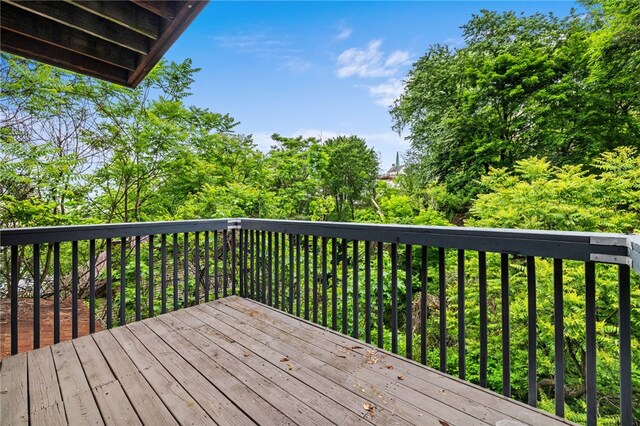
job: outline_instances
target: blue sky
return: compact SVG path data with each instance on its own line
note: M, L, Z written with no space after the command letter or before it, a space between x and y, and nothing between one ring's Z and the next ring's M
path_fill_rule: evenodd
M256 143L262 150L268 150L272 132L287 136L301 135L328 138L340 134L361 136L379 152L382 167L387 168L394 162L396 151L404 152L409 144L392 131L388 106L402 90L402 80L411 66L433 43L447 43L455 47L462 44L460 27L481 9L510 10L527 13L552 11L563 17L577 4L572 1L529 1L371 2L215 1L210 3L164 57L178 62L190 57L202 71L197 75L189 103L221 113L228 113L241 123L237 132L253 135Z

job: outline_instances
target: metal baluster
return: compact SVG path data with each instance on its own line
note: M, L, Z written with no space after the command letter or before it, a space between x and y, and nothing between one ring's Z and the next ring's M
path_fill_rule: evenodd
M313 312L312 319L314 323L318 323L318 267L317 263L318 263L317 243L318 237L313 235L312 241L313 247L312 246L313 256L313 274L312 278L313 282L312 284L313 298Z
M135 239L135 318L137 322L141 320L140 306L141 308L141 271L140 267L141 257L141 251L140 247L141 243L141 239L140 236L136 236Z
M342 292L341 302L342 304L341 308L342 320L342 333L347 335L348 331L348 275L348 269L347 246L348 243L346 239L342 239L342 284L341 282Z
M296 316L300 317L301 294L300 290L301 258L301 235L295 235L296 247L296 283L295 287L296 303Z
M162 234L161 237L161 311L163 314L167 312L167 262L166 243L167 238L166 234Z
M585 268L586 330L586 391L587 413L587 425L597 425L597 409L598 402L597 397L596 374L596 296L595 262L585 262Z
M205 231L204 236L204 251L205 265L204 288L204 295L205 303L210 301L210 242L209 231Z
M309 321L309 306L310 308L309 300L309 236L305 234L304 239L304 292L304 319Z
M231 272L231 294L236 296L236 233L235 229L232 229L231 232ZM266 299L262 302L266 304Z
M126 323L126 260L127 240L124 236L122 239L121 237L120 256L120 286L119 290L120 294L120 313L120 326L125 325Z
M270 266L267 261L267 254L266 247L267 239L265 231L261 231L261 241L262 275L262 279L257 282L260 287L260 296L259 300L263 303L266 303L267 297L267 289L268 281L267 276L270 275ZM269 293L272 289L268 289Z
M224 229L222 233L223 238L222 239L222 253L223 257L222 261L223 271L223 297L227 297L228 293L228 234L228 230Z
M113 327L113 301L112 262L112 241L109 237L106 241L106 309L106 318L107 328L110 329Z
M294 234L289 234L289 245L288 243L289 249L289 283L288 306L288 312L293 314L294 285L294 248L293 246L294 242L293 237L294 239Z
M173 309L174 311L178 309L178 265L179 261L178 244L178 234L174 233L173 236Z
M365 310L365 340L367 343L371 343L371 241L365 241Z
M72 338L78 338L78 290L79 285L78 262L78 241L73 241L72 244Z
M184 259L183 260L184 269L183 274L184 278L183 299L183 307L185 308L189 306L189 254L188 252L189 250L188 233L185 232L183 235L184 239L183 244Z
M218 232L217 229L214 233L214 290L214 300L217 300L219 297L219 270L218 265L219 261L218 254Z
M40 346L40 274L40 244L33 244L33 292L34 296L33 313L33 348L37 350Z
M250 295L251 299L255 300L255 290L256 268L255 270L256 264L255 258L256 253L255 236L255 230L250 230L249 236L250 240L249 245L251 250L250 271Z
M13 355L18 353L18 312L19 308L18 303L19 268L18 246L11 246L11 354Z
M466 336L465 329L465 293L464 289L465 283L465 265L464 250L459 249L458 252L458 299L458 374L460 378L464 380L466 377L466 347L465 340Z
M268 302L269 306L273 306L274 300L274 292L275 294L275 302L277 307L278 301L277 278L275 288L274 290L273 275L273 233L268 231L267 235L268 239L267 243L268 259L266 263L267 274L266 279L268 290ZM277 267L275 272L277 275ZM277 243L277 237L276 239L276 245Z
M398 304L397 283L398 277L397 273L398 259L398 249L396 243L392 243L391 246L392 280L392 288L391 286L392 293L391 297L392 301L391 326L392 338L392 352L397 355L398 351L398 311Z
M154 317L154 236L149 234L149 243L148 250L149 260L148 267L149 271L148 282L148 317Z
M54 313L53 311L54 319L54 343L60 342L60 272L60 246L57 241L53 246L54 254L53 266L54 268L53 289L53 293L54 300L53 305Z
M327 237L322 237L322 325L326 327L327 325L327 294L328 296L327 287Z
M200 251L199 232L194 232L194 259L195 273L194 282L195 280L194 293L195 305L200 304L200 261Z
M633 392L631 375L632 371L631 338L631 313L630 290L630 267L626 265L619 265L618 277L619 281L619 334L620 368L620 412L622 425L631 425L633 421L633 415L632 394Z
M486 252L482 251L478 252L479 276L479 291L480 339L480 386L487 387L487 374L488 346L487 319L487 276L486 271L487 267L486 260Z
M384 346L384 335L383 302L384 304L383 295L383 243L378 241L377 246L377 343L378 347L383 348Z
M332 237L332 256L331 260L332 264L332 330L338 330L337 321L338 318L337 313L337 304L338 306L337 297L337 278L338 274L337 267L337 239Z
M510 306L509 283L509 255L504 253L501 256L501 291L502 339L502 368L503 372L502 376L502 391L504 396L511 397L510 370Z
M527 256L527 284L528 306L528 404L534 407L537 405L537 359L536 355L537 347L537 332L536 327L537 323L536 300L535 258L531 256Z
M564 417L565 390L564 386L565 382L564 357L564 323L563 319L564 313L563 284L563 263L561 259L554 259L554 333L555 367L555 411L557 416Z
M439 265L439 341L440 371L447 373L447 347L446 343L447 335L446 306L446 291L445 248L439 248L439 257L438 261Z
M280 259L281 263L280 268L281 266L281 278L282 276L281 285L281 304L280 309L285 312L286 304L286 300L287 302L286 295L286 237L283 232L281 235L281 255Z
M425 365L427 364L427 297L428 259L428 248L425 246L421 246L421 265L420 278L421 282L420 319L421 345L421 363Z
M91 239L89 243L90 248L89 271L89 300L90 306L89 325L90 333L95 333L95 293L96 265L95 240Z
M406 263L405 274L406 272L405 281L406 289L405 324L406 328L405 331L406 336L405 345L405 356L409 359L413 359L413 326L412 321L413 285L412 274L413 276L412 267L412 246L408 244L406 246Z
M279 277L280 279L279 269L278 264L279 266L280 252L279 247L280 239L277 233L274 237L274 261L273 265L275 265L274 272L274 276L275 284L274 282L275 298L275 307L280 309L280 282Z
M352 260L353 266L353 325L352 336L355 338L359 338L359 274L358 249L359 243L356 239L353 242L353 256Z

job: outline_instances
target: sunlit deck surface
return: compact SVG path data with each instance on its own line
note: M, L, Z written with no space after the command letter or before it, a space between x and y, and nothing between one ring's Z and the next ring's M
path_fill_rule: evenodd
M342 335L252 301L236 297L229 297L7 358L1 364L0 408L3 424L222 424L403 424L470 425L569 424L563 420Z

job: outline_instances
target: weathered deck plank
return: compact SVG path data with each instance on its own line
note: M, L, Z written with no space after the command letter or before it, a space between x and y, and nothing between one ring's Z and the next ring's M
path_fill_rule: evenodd
M166 342L174 347L184 347L184 357L205 376L220 378L216 383L220 390L232 401L243 401L243 408L253 421L260 423L271 422L279 424L286 424L299 423L304 420L311 424L321 424L326 423L318 413L294 399L287 399L288 395L271 383L267 383L259 374L251 374L249 369L238 369L235 364L225 363L224 354L217 350L196 332L186 325L175 319L175 315L166 315L162 318L156 320L157 324L153 324L153 328ZM197 347L188 342L198 343Z
M361 397L366 397L374 405L373 412L377 415L386 412L392 413L406 423L418 425L423 423L425 417L433 416L450 424L478 425L487 423L477 421L469 416L459 415L449 407L432 403L423 397L423 407L411 404L390 391L388 384L368 378L361 379L355 378L352 371L348 371L347 364L344 358L333 354L313 353L308 352L310 344L292 339L293 343L270 335L274 331L263 323L256 321L256 327L248 327L246 322L229 314L229 308L221 304L214 306L204 306L205 310L215 318L235 328L241 333L250 334L265 346L276 350L289 359L294 368L302 365L317 373L322 375L340 386L351 390Z
M125 393L144 424L165 425L176 425L177 422L158 396L147 382L126 353L115 339L111 333L97 333L93 335L94 340L99 348L114 374L122 386Z
M53 357L54 360L66 415L69 423L74 424L104 425L101 415L94 399L80 362L71 341L68 341L52 347Z
M135 322L126 326L157 360L171 372L173 372L173 376L205 410L208 414L220 424L231 425L253 425L251 419L245 414L202 374L192 366L177 352L165 343L142 322Z
M259 305L237 301L237 303L223 302L215 306L225 305L225 312L229 313L239 321L251 321L252 326L260 330L264 330L277 339L290 342L296 342L297 346L304 347L304 352L320 359L336 357L338 366L342 371L352 374L355 379L376 384L381 396L385 391L415 405L427 406L429 412L448 418L449 422L471 424L472 422L467 416L473 417L475 422L495 424L500 421L515 421L511 416L487 406L481 405L470 399L452 392L448 389L431 385L424 386L411 374L400 372L399 368L406 360L387 356L381 352L367 353L367 348L356 342L351 342L330 333L322 333L320 339L316 330L300 327L303 323L292 317L279 315L276 322L273 318L274 311ZM464 413L462 418L455 411Z
M62 425L66 424L66 419L64 411L64 407L57 379L56 371L50 346L42 349L35 350L27 353L29 393L29 407L31 423L34 424Z
M206 324L184 311L180 311L169 317L162 318L171 329L178 329L181 334L197 344L199 348L211 354L221 366L231 372L246 384L256 387L256 392L296 422L319 424L346 422L350 424L367 423L364 419L340 406L320 393L315 389L281 371L269 363L264 363L259 354L244 348L236 342L229 339L221 338L219 334L211 336L201 329ZM329 412L321 408L331 403L333 409ZM250 367L240 369L236 368L239 362ZM188 328L179 328L176 324L176 319Z
M141 425L142 424L120 384L112 373L106 361L91 336L85 336L72 341L78 356L84 368L85 374L90 387L106 425L113 424Z
M0 407L3 423L12 424L156 424L160 425L191 424L370 424L443 425L527 424L548 426L572 424L556 417L346 336L249 300L229 297L34 351L4 359L0 365Z
M113 336L126 352L153 389L180 424L203 424L212 423L213 420L195 400L173 377L164 367L134 336L128 328L121 327L111 331Z
M3 418L11 419L12 423L16 425L26 425L29 423L28 398L27 353L22 353L3 360L0 366L0 412Z
M443 390L448 394L456 394L470 401L469 405L464 406L454 405L457 409L490 409L521 422L533 425L572 424L548 413L531 407L525 404L496 394L488 390L415 363L404 358L384 351L377 350L375 356L379 361L375 364L366 363L368 368L376 369L378 373L392 377L400 373L407 378L411 378L416 380L405 380L403 383L422 393L431 392L435 389ZM308 341L323 349L332 348L349 348L362 345L362 342L350 337L309 322L301 321L297 318L283 313L265 305L259 304L249 300L238 298L237 303L229 304L225 299L219 302L246 313L253 319L260 319L277 328L286 327L296 335L313 336ZM360 358L362 350L347 350L338 352L349 358ZM380 364L393 364L393 369L379 369ZM310 331L310 335L304 334L303 330ZM273 321L274 315L279 320Z

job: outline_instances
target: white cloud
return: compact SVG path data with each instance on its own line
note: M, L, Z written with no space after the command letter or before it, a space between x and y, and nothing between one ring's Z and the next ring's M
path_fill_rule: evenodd
M362 78L381 77L390 77L397 74L401 66L407 64L410 56L408 52L400 50L394 51L385 58L385 54L380 49L382 42L381 40L373 40L364 48L351 48L344 51L338 56L337 61L338 68L336 74L338 78L345 78L353 76L357 76Z
M395 99L401 95L404 89L404 85L403 81L396 78L391 78L385 83L374 86L367 86L370 96L375 99L376 104L387 107L391 105Z
M290 57L292 58L285 59L283 63L284 67L290 71L294 74L301 74L308 70L311 66L311 63L298 57Z
M352 33L352 29L347 27L343 28L342 28L339 33L335 36L335 39L340 40L344 40L348 39L351 35Z
M265 153L269 151L271 146L276 143L271 139L272 132L257 132L252 134L252 138L257 148L261 151Z
M258 57L276 62L280 65L281 69L285 69L294 74L300 74L312 67L312 63L301 58L303 50L295 46L291 36L284 34L273 34L272 30L266 29L250 33L241 32L234 34L219 36L214 38L215 42L221 47L234 50L241 53L250 54Z
M405 51L394 51L385 62L385 67L394 67L406 64L409 59L409 53Z

